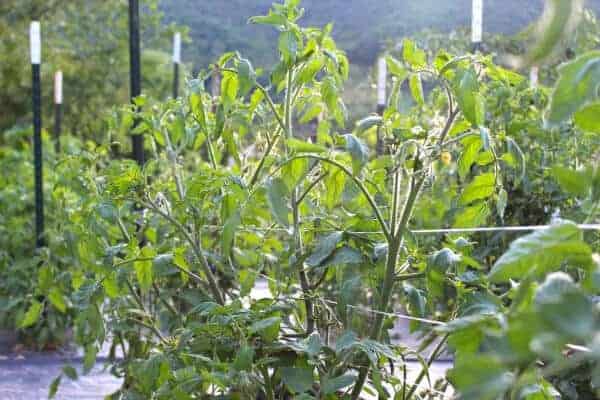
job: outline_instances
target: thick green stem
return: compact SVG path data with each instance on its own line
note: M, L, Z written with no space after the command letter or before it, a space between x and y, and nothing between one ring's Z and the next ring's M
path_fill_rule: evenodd
M413 175L409 195L404 205L401 218L397 227L392 227L394 231L392 239L388 244L388 256L386 264L386 270L379 305L376 309L377 311L386 312L389 306L395 281L395 270L400 251L408 225L415 203L425 179L423 178L418 179ZM360 369L359 376L353 390L351 399L355 400L358 399L361 393L369 371L369 366L365 366ZM376 313L370 336L371 340L379 340L382 331L384 316L382 313ZM394 192L395 197L398 192Z

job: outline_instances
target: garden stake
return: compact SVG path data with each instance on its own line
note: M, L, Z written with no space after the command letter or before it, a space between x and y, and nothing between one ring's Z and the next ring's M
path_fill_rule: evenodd
M36 247L41 247L45 246L44 233L43 186L42 144L41 135L42 120L41 111L41 82L40 75L41 53L41 30L39 21L32 21L30 28L30 42L32 73L33 128L34 162L35 192L35 219Z
M130 64L130 95L132 103L134 103L135 98L141 95L141 78L140 45L139 18L139 0L129 0L129 24ZM133 158L141 167L144 163L144 140L142 134L132 134L132 154ZM133 125L134 131L140 120L136 118Z
M60 151L60 141L62 120L62 116L63 110L62 111L63 95L63 75L61 71L56 71L54 79L54 99L55 109L54 118L55 116L54 125L54 130L55 152L58 154Z
M532 66L530 70L530 87L534 88L538 86L539 80L539 67L535 66Z
M174 68L173 85L173 99L177 99L178 95L179 87L179 80L181 57L181 35L178 31L174 36L173 51L173 64Z
M471 37L473 53L478 52L482 50L482 44L483 22L483 0L472 0L472 22Z
M376 111L379 116L382 116L386 106L386 92L387 70L387 66L385 57L381 56L378 60L377 87L377 106ZM382 135L382 129L378 126L377 133L377 140L376 149L377 155L382 155L384 152L384 145Z

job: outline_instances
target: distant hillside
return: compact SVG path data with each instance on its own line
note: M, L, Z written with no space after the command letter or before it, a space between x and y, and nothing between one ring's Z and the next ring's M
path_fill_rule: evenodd
M322 25L328 22L334 22L334 36L342 48L348 52L353 63L366 64L371 62L386 38L403 36L427 28L442 31L447 31L470 24L471 0L303 0L302 5L306 11L304 22L313 25ZM272 61L273 49L271 40L275 34L268 27L247 25L248 16L265 14L273 0L162 0L162 7L168 22L173 21L190 26L193 44L188 45L186 51L187 57L192 59L196 65L205 65L223 52L235 49L250 57L257 64L267 64ZM486 32L511 34L523 29L541 13L544 0L485 0L484 21ZM587 0L587 6L600 12L600 0Z

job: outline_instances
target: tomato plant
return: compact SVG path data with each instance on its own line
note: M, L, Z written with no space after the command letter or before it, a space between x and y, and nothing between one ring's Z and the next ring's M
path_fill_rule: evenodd
M130 160L110 159L108 146L82 145L55 166L51 239L41 269L30 256L39 284L27 300L26 321L43 326L42 310L65 307L72 319L75 342L85 349L84 372L90 370L102 346L109 344L111 372L124 379L122 387L112 398L166 398L357 399L372 396L400 399L436 398L437 392L422 390L430 366L445 348L454 355L454 367L434 389L444 392L449 385L464 399L514 399L591 398L598 394L599 270L597 232L584 233L577 224L557 217L552 225L510 241L511 237L448 232L421 236L418 228L469 228L487 225L546 223L558 206L561 216L583 223L597 222L599 195L597 104L597 52L587 53L560 68L556 89L532 89L521 75L495 64L491 56L425 51L407 38L400 52L385 59L393 79L390 99L382 115L369 115L350 126L341 96L350 66L331 36L332 26L303 28L299 0L288 0L249 21L278 30L277 63L269 74L236 52L224 54L208 71L189 81L183 97L150 106L138 98L142 112L128 107L110 124L115 142L136 118L135 133L145 135L150 162L142 167ZM404 309L423 338L419 350L392 343L388 333L399 309ZM414 382L406 379L406 358L422 359L422 369ZM221 94L208 93L204 86L219 73ZM383 139L379 155L365 143L375 134ZM255 294L254 286L268 283L268 296ZM17 193L1 206L8 211ZM66 368L63 374L74 379L73 370ZM411 102L402 100L407 87ZM50 389L56 393L61 376Z

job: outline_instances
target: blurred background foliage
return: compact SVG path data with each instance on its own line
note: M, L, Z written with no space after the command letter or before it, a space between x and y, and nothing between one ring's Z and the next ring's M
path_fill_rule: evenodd
M65 78L65 130L82 137L98 139L105 138L108 130L104 117L115 107L127 103L129 95L127 9L127 0L4 0L0 5L0 54L4 55L0 68L0 83L3 89L0 95L0 130L30 123L30 74L27 32L30 19L41 18L44 38L43 67L45 126L51 125L52 74L62 68ZM372 67L378 55L384 52L395 53L405 36L410 36L431 54L443 47L458 54L470 50L470 34L471 0L424 0L420 1L386 0L345 0L342 8L339 0L306 0L301 4L306 11L304 17L307 24L321 26L333 20L333 36L351 60L350 78L343 94L351 122L375 109L374 71ZM170 60L172 34L175 30L184 32L183 55L187 70L194 75L208 68L222 53L236 50L267 71L275 60L268 46L277 34L247 23L248 16L264 13L270 6L271 0L207 0L142 0L143 92L149 99L165 100L169 95L172 76ZM499 55L497 62L506 54L523 54L527 36L532 29L531 25L543 12L543 1L485 0L484 5L484 51ZM569 51L542 70L541 81L551 83L555 78L552 71L557 64L598 45L599 35L595 12L600 10L600 0L587 0L586 5L589 9L576 34L569 38Z
M32 19L39 19L42 23L43 46L42 63L43 101L46 127L52 111L53 73L62 69L64 76L65 129L76 135L99 138L104 128L103 115L111 108L128 102L129 93L128 18L128 2L124 0L3 0L0 4L0 53L2 57L0 64L0 85L3 89L0 94L0 131L15 125L30 123L30 68L28 34L29 24ZM172 32L176 29L186 31L173 25L166 25L158 8L158 0L144 0L142 16L143 84L146 92L151 96L164 97L171 89L171 79L170 48Z

